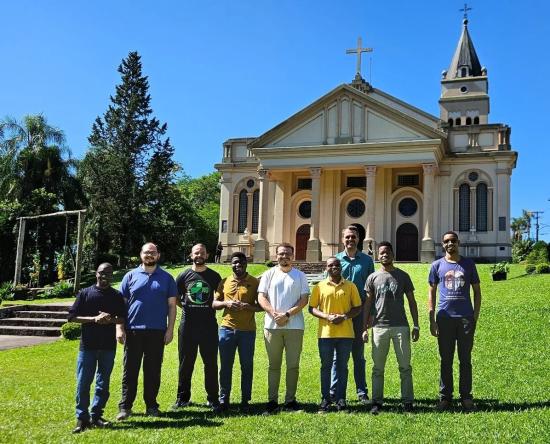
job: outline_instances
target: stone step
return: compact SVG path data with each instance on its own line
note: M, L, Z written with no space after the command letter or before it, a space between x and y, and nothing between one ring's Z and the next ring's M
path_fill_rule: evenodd
M14 318L6 318L0 319L0 327L7 326L18 326L41 327L60 327L68 321L66 319L38 318L32 318L16 317Z
M69 315L68 311L64 312L58 311L46 311L24 310L21 310L13 312L13 316L20 318L32 318L55 319L59 319L63 318L63 319L67 320Z
M61 336L61 329L57 327L40 327L18 326L0 326L0 335L7 335L30 336Z
M296 268L302 271L307 274L318 274L323 272L326 264L323 262L296 262L292 264Z
M38 304L34 305L28 304L29 305L24 305L19 308L13 307L19 310L45 311L53 311L60 312L68 311L72 304L73 300L71 300L69 304Z

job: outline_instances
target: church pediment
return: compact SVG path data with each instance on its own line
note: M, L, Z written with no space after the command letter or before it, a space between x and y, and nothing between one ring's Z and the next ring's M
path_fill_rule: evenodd
M410 141L445 137L436 129L438 120L397 100L392 102L390 96L375 90L373 96L384 100L376 100L369 95L347 85L342 85L255 140L251 148L288 147L330 145L340 145L350 143L390 142Z

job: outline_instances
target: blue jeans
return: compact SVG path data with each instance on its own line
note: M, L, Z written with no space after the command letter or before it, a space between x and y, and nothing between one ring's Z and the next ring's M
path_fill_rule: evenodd
M90 414L88 410L90 402L90 390L91 384L95 376L96 380L95 387L95 393L91 409L91 414L92 420L101 418L104 409L110 395L109 390L110 376L113 368L116 350L81 350L78 355L77 364L76 418L87 422L90 418Z
M331 380L331 370L333 367L334 356L336 363L336 381L335 394L336 400L346 399L346 394L348 374L348 363L352 346L353 338L318 338L318 345L321 362L320 376L321 382L321 392L323 400L330 400Z
M241 401L246 402L251 400L252 385L253 377L253 364L256 331L248 331L236 330L222 326L219 330L219 339L220 369L219 375L220 383L220 403L229 403L232 384L232 373L235 355L238 349L241 371Z
M357 395L359 397L368 394L368 391L366 381L366 361L364 355L364 344L362 337L363 326L362 325L363 319L362 311L360 314L353 318L353 322L355 337L352 343L351 354L353 362L353 372ZM337 379L336 370L336 355L334 358L331 376L331 383L330 392L335 395L336 392Z

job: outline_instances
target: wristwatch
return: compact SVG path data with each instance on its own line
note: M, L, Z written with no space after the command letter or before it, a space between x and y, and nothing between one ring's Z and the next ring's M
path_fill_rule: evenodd
M285 316L288 318L290 318L290 314L287 310L287 312L285 312Z

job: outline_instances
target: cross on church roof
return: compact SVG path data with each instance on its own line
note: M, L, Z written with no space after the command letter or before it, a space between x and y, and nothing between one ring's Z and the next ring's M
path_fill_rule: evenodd
M465 3L464 6L464 8L462 8L458 11L463 11L464 13L464 17L463 17L466 22L468 19L468 11L472 10L472 8L468 7L467 3Z
M361 37L358 37L357 44L357 48L353 49L348 49L346 50L346 54L352 54L356 53L357 55L356 73L360 76L361 70L361 54L364 52L372 52L374 48L362 48L362 41Z

